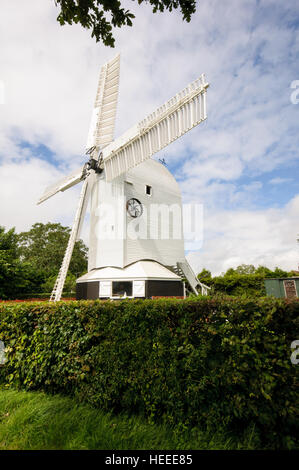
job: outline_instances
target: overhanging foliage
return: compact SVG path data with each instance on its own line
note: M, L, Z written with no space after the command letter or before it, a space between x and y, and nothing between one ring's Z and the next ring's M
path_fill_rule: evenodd
M54 0L60 11L57 19L61 25L67 24L81 24L82 27L91 30L91 36L95 38L97 42L101 41L107 46L114 47L115 41L112 32L113 27L132 26L132 22L135 16L131 11L123 8L121 0ZM167 10L170 12L177 9L180 9L183 19L189 22L193 13L196 11L196 0L136 0L139 5L143 3L151 5L153 13L160 12Z

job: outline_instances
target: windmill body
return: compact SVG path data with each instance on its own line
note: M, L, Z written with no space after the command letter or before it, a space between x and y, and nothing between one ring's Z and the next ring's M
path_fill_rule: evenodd
M77 280L77 288L78 298L118 297L122 296L133 297L159 296L165 294L183 297L185 293L181 277L175 273L177 262L185 262L182 222L182 210L180 189L174 177L162 164L150 159L111 182L106 181L104 175L95 175L92 183L91 196L89 256L88 273ZM132 200L140 201L143 213L137 217L131 217L127 202Z
M81 168L46 190L38 203L83 181L79 202L67 249L51 298L55 301L60 299L75 241L79 238L87 205L90 200L90 228L88 272L77 280L77 298L92 298L153 297L166 296L185 297L185 288L183 278L187 280L193 291L197 293L199 284L202 293L207 293L207 287L199 283L185 258L184 247L181 192L178 183L165 166L150 157L206 118L206 90L208 86L203 75L120 137L113 141L113 135L119 80L119 56L102 66L87 144L88 162Z
M182 214L181 195L179 186L175 179L165 166L158 162L150 159L121 176L112 182L106 182L104 176L100 175L95 177L91 193L89 260L88 270L109 266L114 266L122 268L141 259L152 259L164 265L171 266L185 259L182 225ZM132 217L127 206L132 199L139 201L142 207L142 214L136 217Z

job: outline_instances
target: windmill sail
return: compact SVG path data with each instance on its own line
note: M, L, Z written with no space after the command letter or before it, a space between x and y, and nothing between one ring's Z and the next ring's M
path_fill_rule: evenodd
M113 59L104 65L101 69L96 97L89 130L86 147L88 149L95 147L103 149L106 146L113 140L117 102L118 96L120 61L120 56L119 54Z
M88 204L90 199L90 195L93 182L94 175L93 171L86 179L84 182L84 184L86 180L86 189L83 202L82 201L82 206L81 210L79 223L77 231L76 240L77 241L80 239L81 235L82 227L84 222Z
M103 157L106 176L106 180L110 181L147 159L197 125L207 118L206 109L206 91L209 85L205 80L204 73L198 79L193 82L154 112L109 145L103 151Z
M60 270L50 297L50 301L58 301L60 300L67 273L71 259L75 243L78 237L78 231L80 227L85 203L88 180L85 180L82 187L78 205L74 221L68 243Z
M46 188L45 191L36 204L40 204L48 199L57 193L61 191L64 191L77 184L82 180L83 172L83 168L85 167L80 167L82 168L77 169L70 174L68 176L63 178L54 184Z
M96 153L99 148L104 149L113 139L118 93L120 62L120 57L119 53L116 57L104 65L101 69L94 107L88 137L86 147L88 149L95 147ZM82 181L83 168L80 168L61 180L47 188L42 196L36 204L40 204L60 191L64 191Z

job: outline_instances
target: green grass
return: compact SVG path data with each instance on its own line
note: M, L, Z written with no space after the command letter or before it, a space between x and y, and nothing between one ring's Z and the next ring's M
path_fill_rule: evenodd
M145 419L138 416L116 415L108 414L84 404L78 404L75 400L57 395L50 396L40 392L29 392L0 389L0 450L9 449L27 450L48 449L91 449L114 450L165 449L169 450L195 449L251 449L256 448L256 440L255 433L250 430L240 438L232 437L226 433L208 434L196 429L189 431L163 425L149 424Z

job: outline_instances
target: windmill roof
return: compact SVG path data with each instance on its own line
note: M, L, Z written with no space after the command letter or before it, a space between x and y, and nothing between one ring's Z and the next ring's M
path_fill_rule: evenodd
M83 282L97 280L116 280L120 279L125 280L131 280L135 279L142 280L146 280L150 279L155 280L175 280L173 281L181 280L180 276L179 276L157 262L148 260L142 260L144 261L139 261L123 268L115 267L105 267L93 270L77 279L77 282Z
M126 180L130 181L130 180L146 182L148 181L155 182L161 187L167 188L168 192L180 193L180 188L178 183L170 171L161 163L151 158L144 161L128 171L125 178Z

